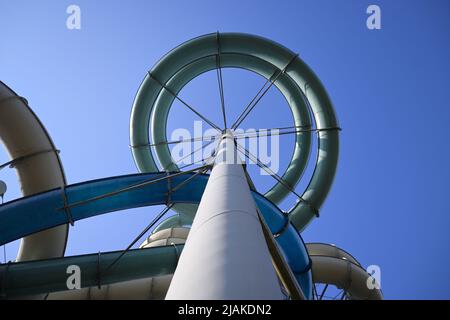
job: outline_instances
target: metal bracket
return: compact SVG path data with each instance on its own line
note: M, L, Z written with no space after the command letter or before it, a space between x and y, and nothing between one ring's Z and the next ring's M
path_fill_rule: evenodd
M172 187L171 179L170 176L170 172L167 171L168 178L167 179L167 185L168 189L167 196L166 204L168 207L171 203Z
M338 131L342 131L342 128L338 127L327 127L325 128L319 128L315 130L318 133L324 131L334 131L334 130Z
M8 166L11 168L14 168L15 164L28 158L40 155L45 153L54 152L57 154L61 153L60 152L60 150L56 149L47 149L49 150L44 150L36 152L26 155L22 156L12 160L0 165L0 170Z
M134 149L143 148L147 147L150 148L150 145L148 144L142 144L140 145L129 145L130 148Z
M100 262L101 254L100 250L97 255L97 285L98 289L101 289L101 267Z
M217 30L216 37L217 46L216 63L216 67L219 68L221 67L221 63L220 58L221 53L220 38L219 32Z
M21 96L15 95L11 96L10 96L3 99L0 99L0 104L4 103L5 102L10 100L14 100L16 99L21 100L24 104L28 106L28 102L27 99Z
M63 201L63 209L66 214L68 221L72 227L73 225L74 227L74 221L71 212L70 208L68 205L66 190L64 184L61 188Z
M218 30L216 33L217 46L218 54L219 56L221 53L220 37L220 34Z
M278 238L280 236L287 230L290 223L290 221L288 215L284 214L285 220L283 225L279 230L274 233L273 234L274 238Z
M283 69L276 68L276 69L273 74L272 74L268 80L269 81L273 83L283 74L285 74L288 68L291 64L299 55L297 52L289 61L285 66Z
M313 212L317 219L318 218L320 217L320 213L318 209L313 206L310 202L301 197L300 196L299 200L307 205Z
M287 69L292 63L299 55L299 53L296 53L290 60L287 64L282 70L283 75L285 72L286 74Z

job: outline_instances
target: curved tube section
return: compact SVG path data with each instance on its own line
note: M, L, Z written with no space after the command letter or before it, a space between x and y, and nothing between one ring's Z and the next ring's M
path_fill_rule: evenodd
M167 180L160 180L168 174L164 173L152 173L150 174L135 174L101 179L70 185L63 190L59 188L31 196L10 201L0 206L0 245L30 234L67 223L71 220L75 221L110 212L145 206L165 204L169 202L174 203L198 203L205 187L208 176L200 175L189 181L188 185L173 192L170 190L194 175L188 173L171 178L169 184ZM148 185L132 188L125 192L117 191L151 181ZM107 193L115 193L111 196L103 197ZM41 209L36 212L35 208Z
M172 279L172 274L161 276L108 284L110 285L103 285L99 288L94 286L74 291L67 291L51 293L48 297L49 300L83 300L108 299L112 300L117 299L164 299ZM180 246L179 251L182 249L181 245L185 243L190 230L189 228L182 228L177 227L162 230L152 234L141 244L140 248L147 249L157 247L167 248L174 245ZM304 289L309 287L301 286ZM154 267L151 265L150 271ZM303 281L308 278L302 278Z
M78 290L62 291L49 294L46 300L163 300L166 294L172 278L172 274L169 275L119 282L99 287L89 287Z
M199 203L208 179L208 175L198 175L182 188L170 193L169 191L193 176L193 172L172 177L169 185L168 180L159 180L168 173L151 173L149 174L137 174L107 178L70 185L63 190L59 189L52 190L32 196L19 199L6 203L0 207L0 245L30 234L64 224L71 220L75 221L110 212L144 206L165 204L169 202L174 203ZM280 235L276 238L285 255L288 263L296 276L306 295L311 296L312 289L311 285L308 255L302 239L298 233L277 206L256 192L251 192L271 231ZM135 188L129 188L149 181L153 183ZM108 193L115 194L108 197L96 198ZM128 188L126 192L115 193L124 188ZM37 212L33 209L37 207L41 209Z
M320 243L307 243L306 245L308 252L310 256L327 256L345 260L347 260L361 267L361 265L353 256L346 251L332 244Z
M286 101L290 107L293 117L295 127L307 129L312 127L309 112L301 91L289 77L283 74L278 79L274 84L284 96ZM296 135L296 140L293 153L288 167L282 175L283 179L294 186L302 175L307 164L310 152L311 142L311 132L298 132ZM276 66L260 58L244 54L230 53L221 52L221 64L223 68L239 68L254 72L269 80L278 70ZM207 56L195 60L179 71L167 82L166 86L173 92L178 94L185 85L200 74L216 69L216 63L215 56ZM164 89L158 97L153 108L151 122L152 126L151 130L153 143L159 143L167 141L166 132L167 117L174 99L174 96ZM177 168L173 161L167 144L163 143L155 146L158 159L163 167L173 169ZM287 189L278 183L264 195L270 200L276 203L280 202L289 192ZM230 48L230 50L236 50L239 48Z
M184 244L189 234L190 228L182 227L173 227L175 228L170 228L159 231L160 232L152 233L140 246L140 248L148 248L158 246L163 246L175 244Z
M119 251L49 259L0 265L0 280L1 298L11 299L16 298L29 299L31 294L40 296L49 292L68 291L67 282L69 275L67 271L68 267L75 265L79 267L81 272L81 288L87 288L97 286L102 287L116 283L169 275L173 273L177 265L179 253L183 250L183 245L171 245L167 246L155 246L151 248L127 251L111 269L107 268L123 253Z
M290 218L298 230L303 230L312 219L316 216L328 193L334 177L337 165L339 145L337 120L330 100L320 81L304 62L288 49L270 40L251 35L239 33L224 33L222 34L209 34L188 41L174 49L159 61L144 79L137 93L133 106L130 123L130 138L133 156L137 166L141 172L150 172L158 170L155 160L152 155L148 135L150 121L154 143L166 141L165 125L173 97L163 86L176 94L191 80L202 73L215 68L216 56L220 53L224 66L243 68L253 71L267 78L271 78L278 70L285 70L284 74L275 83L287 100L291 108L295 124L308 126L311 113L318 129L318 142L319 148L315 171L307 188L303 194L301 201L289 211ZM302 175L309 154L310 134L298 133L296 147L289 167L282 177L288 185L295 186ZM155 148L158 159L163 166L173 166L168 146L163 144ZM271 201L279 202L288 194L288 190L277 183L266 195ZM193 214L184 210L182 213ZM220 41L220 52L217 50Z
M49 293L48 300L115 300L119 299L124 300L161 300L165 298L167 292L173 276L173 271L175 271L176 263L169 263L172 265L170 274L166 274L153 277L149 277L114 283L99 287L91 286L77 290ZM168 250L171 246L173 252L177 253L175 260L176 262L189 233L189 228L170 228L152 234L140 245L140 249L148 249L161 247ZM149 271L154 269L153 263L149 260ZM141 257L136 263L141 264ZM171 257L169 254L161 258ZM155 256L152 260L159 258ZM140 251L132 250L138 253Z
M318 283L331 284L346 291L348 296L353 300L379 300L383 299L381 290L368 288L367 283L373 280L356 259L345 251L335 246L319 243L306 244L306 245L312 261L312 275L314 283Z
M176 264L175 263L170 274L162 275L155 277L150 277L115 283L99 287L89 287L74 291L67 291L52 293L48 295L48 300L115 300L119 299L150 300L161 300L165 298L167 292L172 279ZM189 233L189 228L170 228L152 234L140 245L140 249L145 249L171 246L177 254L176 260L177 260Z
M147 134L140 135L141 129L148 133L148 120L152 114L152 134L154 142L166 141L165 126L168 112L174 98L167 90L161 90L161 86L158 82L163 81L172 92L178 93L184 85L197 76L202 73L216 68L216 56L218 52L218 40L221 45L221 63L223 67L230 67L243 68L258 73L269 80L279 69L274 65L265 60L264 53L259 56L251 54L259 51L254 48L236 46L227 38L229 34L211 34L191 40L181 45L170 52L162 59L158 63L144 80L136 97L133 109L130 128L131 140L147 139L143 142L134 141L141 145L149 144ZM307 128L311 126L308 111L299 88L283 74L275 84L284 95L293 112L295 125ZM285 174L285 180L294 182L299 179L304 169L308 157L310 144L310 133L298 133L293 159L296 165L294 171L292 167ZM147 169L151 169L156 162L152 159L148 159L148 148L135 148L133 152L138 168L143 169L140 164L149 163ZM168 147L162 145L156 149L159 159L163 166L174 166ZM287 190L278 185L266 195L273 201L281 200L287 194ZM159 89L155 91L147 92L149 86ZM267 47L260 49L267 52ZM141 113L145 114L146 118L141 117Z
M0 137L12 160L12 166L16 169L23 195L28 196L51 189L63 187L66 183L64 172L58 153L47 131L28 105L25 99L20 97L2 82L0 82ZM62 225L26 237L22 239L16 261L24 261L64 256L68 235L68 225ZM34 208L30 208L29 215L35 218L40 214Z
M178 214L167 218L162 221L151 233L155 233L165 229L177 227L182 227L191 226L193 222L193 217L188 216L186 215Z

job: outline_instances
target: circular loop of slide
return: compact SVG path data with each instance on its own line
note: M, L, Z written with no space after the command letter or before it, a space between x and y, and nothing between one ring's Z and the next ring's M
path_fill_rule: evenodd
M149 128L153 139L152 143L162 143L155 147L156 156L162 165L170 169L176 169L167 146L166 127L167 117L174 98L168 90L164 90L162 85L176 94L190 81L199 75L216 67L216 58L219 53L222 67L233 67L246 69L257 73L270 80L280 69L285 71L274 84L285 97L291 109L295 126L310 126L310 117L314 118L318 134L318 143L319 147L315 170L310 182L301 199L289 212L291 220L298 230L302 230L316 216L330 189L336 170L339 145L337 120L330 100L320 81L306 64L290 50L272 41L257 36L239 33L213 33L189 40L171 51L159 61L144 79L138 91L133 106L130 123L130 139L133 157L140 172L153 172L159 170L149 145ZM296 145L290 164L282 177L288 185L293 187L299 182L307 163L311 141L310 133L300 132L296 134ZM264 196L278 204L289 192L286 188L278 183ZM184 208L178 212L192 216L195 208L189 209Z

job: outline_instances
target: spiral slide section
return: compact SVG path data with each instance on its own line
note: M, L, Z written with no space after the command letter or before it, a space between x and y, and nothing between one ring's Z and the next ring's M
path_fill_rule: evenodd
M130 142L135 163L141 172L154 172L160 170L156 160L165 168L175 171L177 167L170 154L166 134L167 118L174 99L185 85L198 76L217 67L218 54L223 68L240 68L254 72L269 80L279 72L283 72L274 83L285 97L291 109L295 126L305 128L311 128L310 118L314 119L318 136L319 149L313 176L301 199L289 212L291 220L298 230L302 230L316 217L331 187L337 165L339 149L339 126L332 104L325 89L315 74L294 52L275 42L258 36L241 33L213 33L194 38L178 46L166 55L148 72L139 89L134 102L130 122ZM297 132L295 149L289 165L282 178L287 185L295 186L301 177L307 163L311 142L311 132ZM278 203L289 194L288 190L278 182L264 195L271 201ZM182 214L192 217L195 213L196 207L179 207L175 208ZM155 144L155 151L151 147L151 143ZM150 141L149 132L151 132L152 141Z
M375 281L354 257L345 251L333 245L321 243L307 243L307 249L312 261L312 268L313 282L316 283L330 284L344 290L349 298L355 300L381 300L383 297L381 290L368 285L369 282Z
M57 150L45 128L31 109L25 99L19 96L0 80L0 137L11 159L10 165L16 169L23 195L28 196L52 189L65 187L66 182L64 171ZM24 261L60 257L64 255L68 234L68 225L64 224L23 238L21 242L19 251L16 261ZM36 208L30 209L30 215L37 217Z

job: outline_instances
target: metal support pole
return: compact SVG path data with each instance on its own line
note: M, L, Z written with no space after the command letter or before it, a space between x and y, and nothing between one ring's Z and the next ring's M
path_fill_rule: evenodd
M264 236L257 212L242 165L236 149L233 134L228 130L223 136L219 145L214 165L186 243L167 294L166 299L173 300L182 299L203 300L216 299L220 300L239 299L284 299L280 286Z

